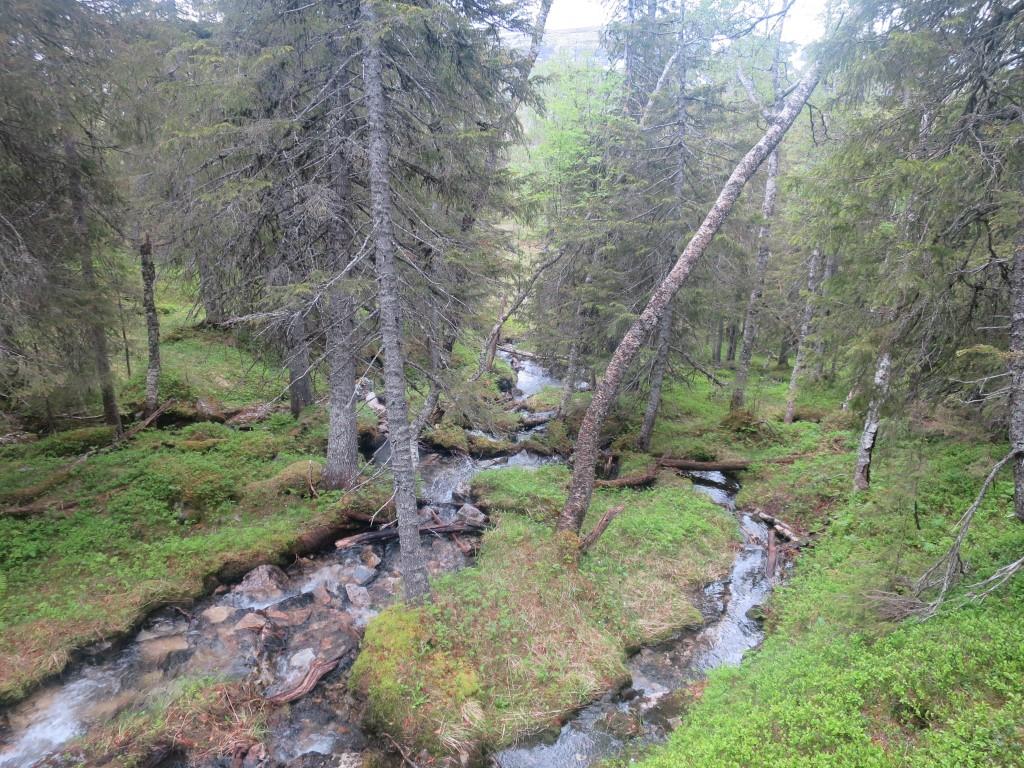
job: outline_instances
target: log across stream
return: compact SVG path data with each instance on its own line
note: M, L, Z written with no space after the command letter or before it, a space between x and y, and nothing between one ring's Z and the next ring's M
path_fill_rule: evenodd
M239 584L183 610L166 608L150 616L130 642L118 648L103 648L2 715L0 734L0 768L30 768L66 747L75 738L125 712L138 711L175 692L185 680L211 676L252 682L269 700L292 703L274 710L269 721L269 765L300 766L321 755L355 764L371 743L360 728L361 704L341 685L321 685L320 679L339 681L355 658L364 625L400 593L397 542L370 536L363 542L299 560L286 570L267 565L252 570ZM705 627L656 648L642 649L629 663L634 682L631 691L611 694L578 714L553 742L524 744L491 756L497 766L584 766L617 752L627 743L660 739L671 726L675 698L668 694L702 678L709 668L736 663L761 640L761 628L746 613L768 596L771 584L764 573L769 528L760 519L738 516L747 542L736 557L729 579L709 585L697 599L706 620ZM459 510L475 473L491 467L536 466L555 460L522 451L494 459L424 453L420 467L424 500L424 525L478 528L480 520L460 518ZM472 552L463 537L428 533L422 537L432 575L453 571L470 564ZM700 490L731 509L737 485L720 473L691 474ZM525 395L555 381L532 360L517 383ZM533 423L520 439L545 426Z

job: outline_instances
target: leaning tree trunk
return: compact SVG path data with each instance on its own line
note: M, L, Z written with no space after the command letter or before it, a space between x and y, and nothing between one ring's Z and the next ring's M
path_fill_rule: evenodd
M68 136L63 144L68 163L68 185L73 221L75 245L79 252L82 281L90 302L98 306L98 288L89 240L85 198L82 183L81 159L79 155L77 142ZM97 376L99 382L105 422L114 427L116 434L121 435L122 427L115 391L115 386L109 358L106 331L100 319L103 315L96 310L89 314L88 328Z
M141 271L143 283L143 302L147 328L148 362L147 366L144 413L148 416L157 410L159 399L159 380L161 368L159 319L155 302L155 267L152 256L152 245L148 232L139 248L141 263Z
M304 408L312 404L314 400L305 314L301 311L296 311L289 320L285 333L287 365L289 372L289 387L290 407L292 415L297 418Z
M807 339L810 333L813 318L814 300L817 290L817 275L820 258L820 250L816 247L812 252L808 267L807 282L807 296L797 342L796 354L789 384L784 423L791 424L794 419L795 404L800 376L804 365L806 355Z
M1009 437L1012 449L1024 449L1024 221L1021 221L1021 231L1016 242L1011 273L1011 312L1010 357L1011 385ZM1015 501L1015 512L1018 519L1024 522L1024 454L1018 454L1014 461Z
M405 595L408 600L415 602L429 599L430 588L420 541L415 489L416 468L412 460L401 324L401 300L392 223L392 191L390 186L389 155L390 149L386 132L386 105L383 80L383 58L376 15L372 2L363 2L361 12L366 45L363 63L363 75L367 116L369 181L370 187L372 230L378 286L379 322L384 354L383 366L391 447L391 459L401 555L400 561Z
M623 378L642 344L656 326L667 307L728 216L747 181L752 177L766 157L773 152L803 107L818 81L818 69L813 66L791 92L777 116L760 140L743 157L730 176L715 202L669 273L652 294L647 305L620 342L609 363L604 376L596 388L581 425L573 457L574 470L568 496L558 521L558 529L579 534L593 492L601 429L614 402Z
M761 211L762 219L758 234L758 246L754 276L754 284L747 304L739 366L736 373L730 408L734 410L744 407L745 394L757 331L761 301L764 289L767 267L770 256L769 238L776 197L779 165L777 152L772 152L768 159L764 198Z
M854 486L856 490L867 490L870 485L870 479L872 456L880 423L880 412L888 396L891 371L891 353L887 350L879 356L874 379L874 389L867 413L858 452L858 456L854 474Z

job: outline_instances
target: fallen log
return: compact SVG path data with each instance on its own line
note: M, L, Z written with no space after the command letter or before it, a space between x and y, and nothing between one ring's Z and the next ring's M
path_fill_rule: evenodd
M793 529L785 523L771 515L758 511L755 516L788 541L800 547L804 542L803 538Z
M528 428L536 427L547 423L551 421L552 417L548 411L547 413L535 414L523 414L521 417L521 427Z
M336 668L341 659L337 657L332 659L319 659L314 662L301 681L294 687L288 691L284 691L267 698L267 701L273 704L285 704L296 700L310 692L323 677Z
M580 539L579 548L579 554L584 554L594 545L615 517L625 510L625 505L619 505L608 509L592 530Z
M765 567L766 576L770 579L774 578L777 565L777 540L776 533L774 528L769 528L768 536L766 564Z
M19 518L25 518L41 514L52 508L56 511L61 512L72 511L79 506L79 501L56 501L38 500L22 506L5 508L0 507L0 516L4 517Z
M701 461L663 456L659 461L659 465L670 468L691 471L719 471L724 472L747 470L751 462L743 460L709 461Z
M631 475L611 480L600 480L596 481L596 487L603 488L629 488L646 487L652 485L657 479L657 465L654 465L643 473Z
M390 540L398 537L398 531L396 525L388 528L365 532L341 539L335 542L335 547L340 550L364 544ZM420 534L432 534L439 535L464 533L469 534L478 534L485 530L485 525L465 521L460 523L422 525L419 529Z

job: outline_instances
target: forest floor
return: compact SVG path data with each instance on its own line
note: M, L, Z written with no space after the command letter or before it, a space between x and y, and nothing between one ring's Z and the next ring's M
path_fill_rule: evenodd
M32 443L0 447L0 674L0 701L18 698L40 680L63 669L77 648L124 635L158 606L192 599L264 562L274 562L309 547L346 522L345 509L373 512L388 500L390 491L383 479L345 497L340 492L310 493L310 474L318 474L327 440L324 414L314 409L298 422L279 409L244 431L211 421L146 430L115 448L109 427L87 427L61 432ZM227 333L190 326L186 307L165 305L162 393L178 401L168 418L192 418L197 397L223 411L268 402L279 396L286 383L279 371L256 360ZM142 372L124 380L120 400L126 404L142 400Z
M808 386L792 426L781 423L788 371L761 365L750 386L750 413L728 417L728 392L697 376L668 385L650 454L632 450L644 404L624 395L608 429L624 475L643 470L660 454L700 459L749 459L739 505L773 513L811 537L788 584L776 591L767 613L768 640L738 668L714 671L667 745L641 757L650 765L1022 765L1024 648L1024 589L1018 581L985 601L950 610L925 623L897 622L872 595L897 590L943 552L954 524L1005 447L950 414L894 419L880 441L872 491L853 495L850 480L857 425L837 407L843 393ZM567 468L555 464L532 471L511 469L479 474L473 489L494 520L475 567L438 579L432 607L387 609L368 629L352 680L367 695L369 723L408 744L449 755L508 743L520 734L551 727L580 705L625 681L625 653L700 621L691 599L698 586L726 570L737 540L733 519L667 471L650 490L598 490L586 527L612 505L626 506L577 569L568 566L550 523L566 492ZM355 495L309 492L326 444L325 414L316 406L297 421L280 411L242 431L211 422L147 430L109 451L110 431L88 427L0 451L0 699L11 699L64 666L76 648L125 633L157 605L192 598L262 562L276 561L344 521L344 510L376 511L388 498L386 477ZM271 401L283 392L283 378L223 333L190 327L182 309L173 309L164 348L165 390L185 404L203 396L225 410ZM1024 546L1024 528L1011 519L1012 482L1002 477L981 508L965 552L972 580L1019 556ZM484 382L493 397L473 414L455 414L427 437L439 446L470 441L458 421L502 427L495 379ZM578 395L568 420L550 425L543 449L567 451L587 395ZM189 694L197 701L216 700L217 681L207 681ZM137 374L121 392L126 401L142 392ZM533 399L537 409L555 402L554 390ZM472 366L472 350L456 349L456 361ZM185 717L202 707L176 703ZM100 449L80 463L74 458L92 447Z
M611 766L641 759L651 766L932 765L965 766L1024 765L1024 703L1019 682L1024 676L1024 625L1015 619L1024 607L1024 589L1019 581L983 602L954 608L927 622L899 621L875 595L901 591L949 546L953 526L1006 446L991 442L979 429L940 408L927 418L909 414L885 434L877 452L874 486L867 494L850 492L857 423L837 406L843 394L819 388L804 392L794 425L780 422L788 372L762 367L751 389L751 413L728 417L728 392L700 378L668 387L650 454L632 453L643 405L625 397L608 431L622 458L622 474L640 471L660 454L706 459L751 459L738 502L741 508L773 513L812 539L798 557L794 578L776 592L767 610L767 642L740 667L720 669L692 690L694 703L665 747L607 762ZM557 465L532 472L507 470L479 475L474 487L481 504L496 514L497 526L486 534L478 567L444 578L432 608L387 610L369 629L353 678L368 696L372 724L409 744L439 754L470 753L511 743L516 736L557 726L570 712L621 682L623 654L687 623L686 596L724 562L726 536L716 528L722 513L695 499L666 471L652 490L598 491L585 530L613 503L627 506L576 570L566 568L549 523L564 498L567 470ZM1024 546L1024 528L1012 518L1012 479L999 479L980 511L964 554L973 582L1018 557Z

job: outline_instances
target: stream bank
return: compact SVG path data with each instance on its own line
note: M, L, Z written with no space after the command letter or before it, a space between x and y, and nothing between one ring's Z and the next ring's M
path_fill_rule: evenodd
M300 559L286 570L264 565L252 571L236 586L198 603L187 612L169 608L150 617L131 643L109 660L78 666L61 684L50 685L9 712L0 757L2 768L22 768L34 765L82 733L102 728L120 713L139 712L180 691L183 682L198 679L245 680L264 696L288 700L296 690L301 694L288 705L269 709L266 741L232 756L247 765L315 765L331 756L332 764L359 764L375 743L362 731L363 699L346 684L346 670L358 654L361 634L371 619L393 602L400 586L396 543L349 548ZM673 532L667 542L677 557L623 561L620 555L637 547L613 532L589 561L638 574L641 561L652 570L649 581L630 582L628 575L594 583L607 595L634 595L655 583L700 584L699 573L658 572L671 559L700 560L705 573L721 573L732 555L728 545L736 522L725 514L709 529L704 526L707 510L672 486L643 496L623 491L637 506L630 518L656 531L680 516L689 527ZM604 697L592 722L623 720L607 707L649 724L664 714L661 731L671 726L671 692L685 683L672 672L691 664L698 644L691 632L640 652L623 667L619 652L595 631L594 669L601 673L588 686L585 698L631 676L633 708L619 709L625 698ZM522 450L484 461L456 454L424 453L421 466L424 523L438 518L451 521L481 514L470 505L472 481L483 471L536 490L565 470L549 458ZM729 604L720 585L695 600L678 590L660 596L661 613L675 622L695 624L691 602L697 603L709 623L708 648L721 647L709 634ZM472 549L457 539L427 536L429 569L434 578L463 569L471 561ZM559 765L556 752L533 752L525 743L513 751L529 761L510 765ZM677 549L696 530L715 545L704 552ZM651 633L614 613L610 618L627 636L642 638ZM519 403L553 380L531 373L532 382L514 395ZM597 739L589 750L595 758L613 751L614 741ZM589 709L565 729L572 734L585 733ZM521 443L545 425L535 424L515 437ZM515 539L507 552L522 555L523 539ZM645 724L640 731L646 739L658 735ZM719 486L705 485L708 493L729 493ZM556 762L528 762L554 753ZM525 577L519 586L520 598L531 582ZM468 584L484 569L470 569ZM755 636L744 629L741 645ZM621 733L623 745L637 734ZM482 682L469 680L474 695ZM570 601L559 607L574 611ZM601 729L591 727L589 739Z
M152 613L122 646L97 647L58 678L0 714L0 768L29 768L54 755L79 736L102 728L124 713L139 713L177 696L191 680L245 681L270 700L286 698L312 686L295 704L270 713L270 748L257 763L288 764L308 754L359 754L369 743L359 727L359 704L338 683L354 659L366 623L400 594L397 541L322 552L298 558L289 568L263 564L247 572L239 583L196 602L186 610L173 606ZM487 518L468 504L469 480L483 468L540 466L553 459L511 446L507 455L477 460L464 455L424 451L420 456L422 522L465 520L478 525ZM428 570L433 578L465 567L472 559L473 544L456 537L424 536ZM514 394L517 406L552 380L528 373ZM545 421L536 417L515 437L518 444L543 431ZM377 451L377 461L386 459L387 449Z

